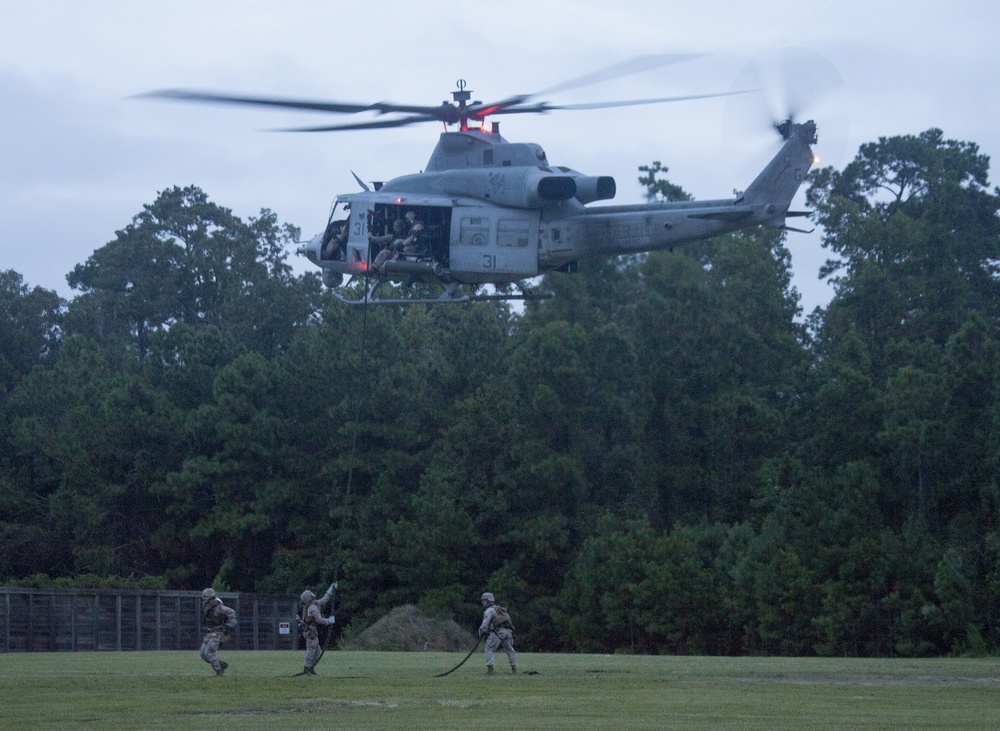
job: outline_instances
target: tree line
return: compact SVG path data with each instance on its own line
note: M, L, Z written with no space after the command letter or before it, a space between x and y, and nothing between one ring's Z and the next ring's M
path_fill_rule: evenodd
M338 577L340 616L359 627L407 602L428 614L475 623L478 593L489 588L514 614L521 648L552 651L889 656L994 653L1000 645L1000 494L998 490L1000 189L988 190L989 157L935 129L866 144L843 170L823 168L810 174L808 196L832 257L822 272L835 286L831 303L802 318L782 231L763 229L720 237L676 251L582 263L576 275L552 274L541 285L557 295L516 312L502 302L350 308L331 297L312 274L294 276L283 251L299 234L267 210L245 222L194 187L168 189L67 277L77 294L68 302L6 270L0 281L0 582L33 583L87 577L171 587L295 593ZM659 162L640 168L650 199L688 197Z

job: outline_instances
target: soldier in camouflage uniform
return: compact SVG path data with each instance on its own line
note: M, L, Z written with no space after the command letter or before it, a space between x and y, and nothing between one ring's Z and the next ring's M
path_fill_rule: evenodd
M335 616L323 617L320 609L331 600L336 584L331 584L322 598L318 599L311 590L305 590L300 597L303 608L301 620L303 634L306 641L306 651L302 675L315 675L315 665L319 662L322 652L319 641L318 627L335 624Z
M202 593L202 620L207 632L203 640L200 650L201 658L212 666L215 671L216 676L222 676L229 664L219 660L216 654L220 647L228 638L227 630L236 628L237 623L235 610L225 606L217 596L215 590L211 588L205 588Z
M494 594L486 592L481 595L480 601L484 607L483 620L479 628L480 637L487 635L485 646L485 657L488 675L494 675L494 652L502 646L508 658L512 673L516 674L517 670L516 656L513 645L513 625L508 611L502 606L495 604Z

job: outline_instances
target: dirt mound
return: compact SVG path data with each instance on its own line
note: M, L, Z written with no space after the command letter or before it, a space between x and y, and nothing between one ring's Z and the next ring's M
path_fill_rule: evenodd
M420 651L429 650L454 652L467 650L475 640L473 635L459 626L455 621L429 618L425 616L413 605L406 605L396 608L354 637L346 638L340 645L345 649L356 650L403 651Z

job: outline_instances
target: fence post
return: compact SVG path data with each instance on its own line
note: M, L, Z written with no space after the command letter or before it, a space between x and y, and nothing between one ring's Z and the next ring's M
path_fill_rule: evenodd
M34 651L34 631L33 620L34 608L33 595L29 593L28 598L27 644L28 651Z
M253 600L253 650L259 650L259 613L258 600L256 595L254 595Z
M122 649L122 599L121 594L116 594L115 601L115 614L116 618L115 639L115 649L120 652Z
M57 625L56 614L56 596L54 593L49 599L49 649L53 651L59 646L56 643L56 629Z

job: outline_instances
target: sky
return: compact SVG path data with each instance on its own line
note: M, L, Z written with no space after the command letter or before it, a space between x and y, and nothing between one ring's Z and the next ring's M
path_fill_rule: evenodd
M638 168L657 160L669 169L667 177L699 199L725 198L746 187L779 146L763 111L767 99L777 115L789 104L819 124L818 163L842 169L866 142L940 127L947 138L976 143L993 161L1000 159L1000 5L992 0L787 1L747 2L644 0L517 0L486 3L298 0L176 0L160 3L105 0L0 0L0 270L17 270L29 287L40 286L73 297L65 276L123 228L165 188L194 185L245 220L266 208L310 237L323 229L334 196L359 189L351 172L369 182L422 170L443 128L435 122L396 129L314 134L275 132L274 128L353 121L353 117L151 101L135 95L166 88L366 103L382 101L428 105L451 99L457 79L465 79L476 100L491 101L544 90L593 71L649 54L692 53L696 58L609 81L538 97L555 105L734 91L753 81L760 94L649 106L499 117L501 132L508 141L539 143L552 164L617 179L617 204L643 201ZM818 232L788 234L794 277L805 313L828 302L833 290L817 276L828 253ZM296 271L307 271L308 261L291 255ZM805 207L802 190L792 209Z

